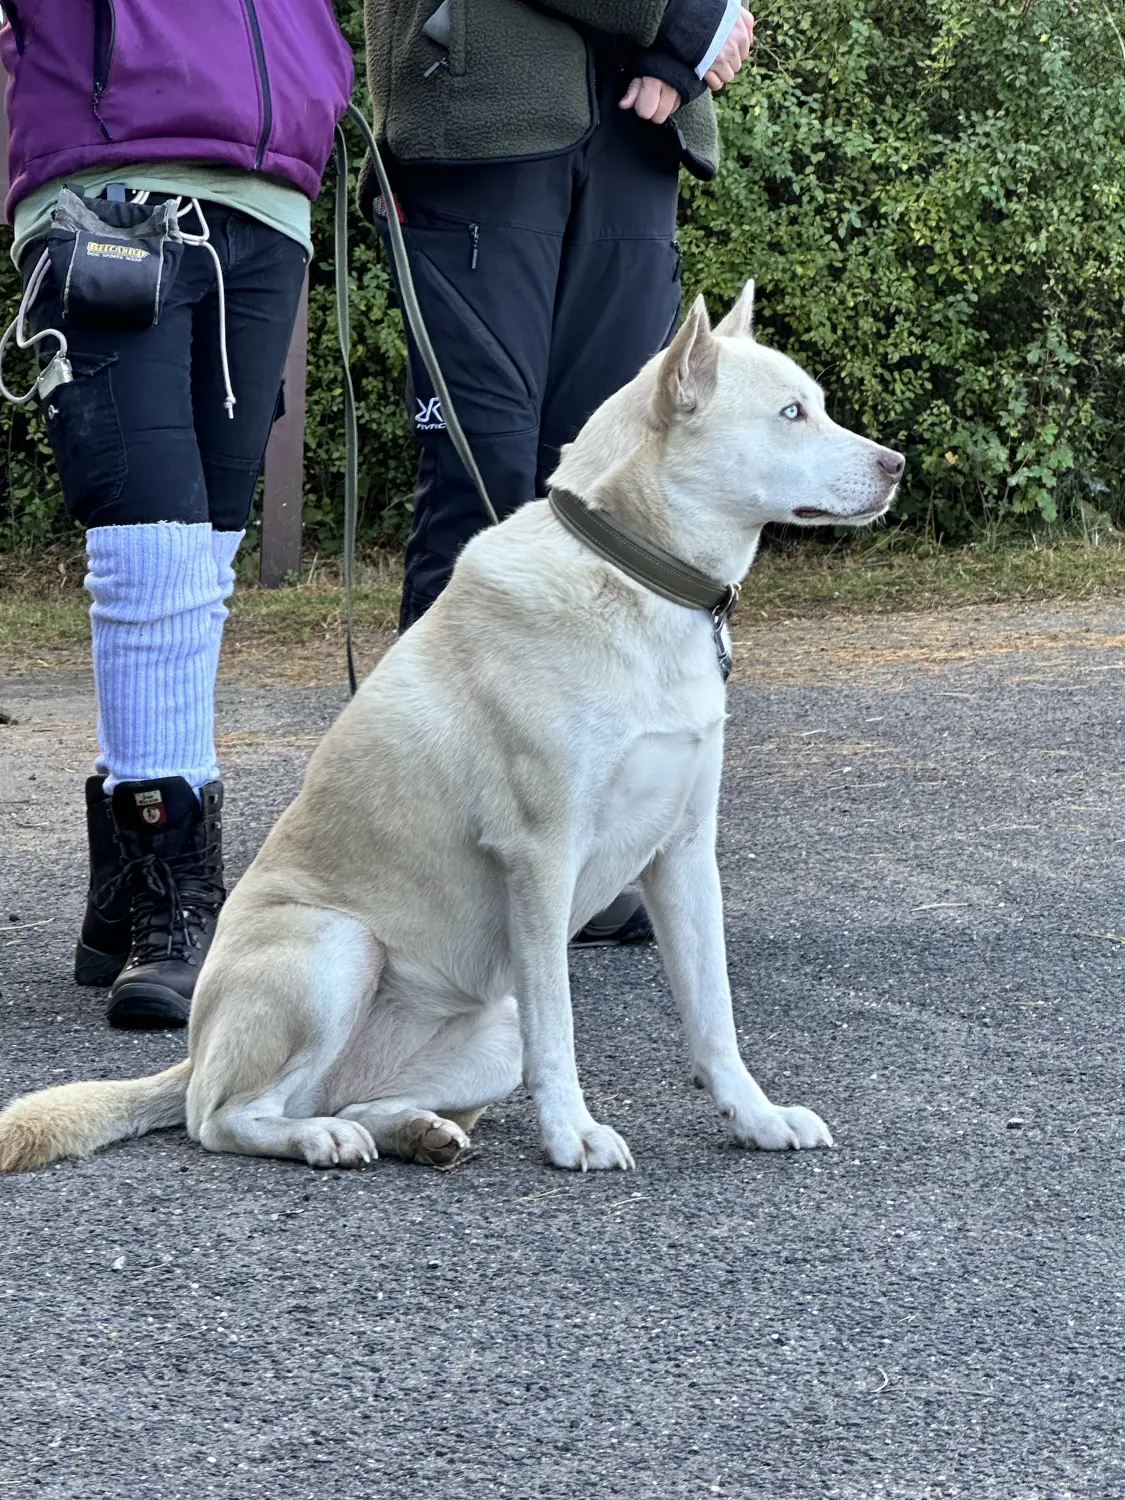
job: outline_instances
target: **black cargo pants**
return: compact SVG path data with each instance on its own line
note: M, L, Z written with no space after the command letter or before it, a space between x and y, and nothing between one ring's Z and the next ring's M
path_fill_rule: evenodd
M202 246L188 245L156 326L139 330L79 330L68 323L53 275L48 276L30 317L33 328L56 327L65 333L75 377L43 404L47 432L55 455L66 509L87 528L158 522L209 523L217 530L238 531L246 526L274 417L306 267L305 248L282 232L227 207L205 201L203 207L224 277L226 334L231 380L236 402L232 419L226 414L220 354L220 308L214 262ZM27 249L21 267L25 286L41 256L42 240ZM55 340L42 344L44 362L55 355ZM192 214L183 227L193 234L200 228ZM153 193L150 203L170 196Z
M675 241L678 153L675 134L618 108L631 74L607 57L596 67L597 123L585 142L562 154L538 160L435 166L389 163L419 301L449 392L500 517L544 492L562 444L571 441L588 416L671 339L680 306L679 253ZM446 584L460 549L488 520L468 473L455 454L428 377L411 343L408 410L421 450L400 620L404 629L426 611ZM386 240L382 201L376 200L374 220Z

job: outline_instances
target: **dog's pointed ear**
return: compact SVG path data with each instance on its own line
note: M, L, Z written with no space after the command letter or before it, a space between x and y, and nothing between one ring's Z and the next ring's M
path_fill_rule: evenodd
M696 298L675 337L665 353L660 366L654 404L654 415L659 425L664 426L703 407L713 395L717 384L717 368L719 348L712 333L704 299L701 295Z
M734 304L715 329L715 333L720 336L753 338L753 325L755 294L755 282L751 278L744 286Z

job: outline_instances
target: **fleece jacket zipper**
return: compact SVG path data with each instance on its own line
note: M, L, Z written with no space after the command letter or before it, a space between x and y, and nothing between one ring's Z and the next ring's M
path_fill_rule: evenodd
M256 69L262 95L262 128L253 165L255 172L261 168L272 127L272 98L263 44L254 0L243 0L243 7L249 23L254 47Z
M92 102L94 116L105 139L110 142L113 138L100 113L100 102L108 83L116 42L116 15L113 0L95 0L94 15L94 72ZM108 27L104 23L108 17Z

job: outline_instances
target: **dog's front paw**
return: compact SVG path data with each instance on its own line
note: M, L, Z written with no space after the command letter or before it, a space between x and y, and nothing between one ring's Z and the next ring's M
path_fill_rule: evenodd
M827 1124L814 1112L804 1107L794 1106L778 1110L795 1134L800 1148L833 1147L834 1142Z
M550 1161L557 1167L585 1172L591 1170L632 1170L636 1164L625 1141L611 1128L591 1120L587 1124L580 1126L563 1126L544 1130L544 1145Z
M375 1161L378 1156L374 1141L366 1128L356 1122L336 1117L302 1119L294 1130L293 1142L296 1149L293 1154L302 1156L309 1165L316 1167L356 1167Z
M832 1147L832 1137L824 1121L812 1111L802 1107L785 1107L770 1106L767 1111L756 1113L748 1119L731 1118L730 1123L732 1136L741 1145L767 1150L806 1149L816 1147Z

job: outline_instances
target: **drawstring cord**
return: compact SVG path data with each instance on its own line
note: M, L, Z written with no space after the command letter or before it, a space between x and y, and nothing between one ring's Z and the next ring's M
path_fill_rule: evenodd
M202 229L202 234L189 234L180 227L180 235L185 243L202 247L210 254L215 267L219 306L220 355L226 396L223 403L229 419L233 419L236 402L231 383L227 345L227 335L224 278L220 259L210 237L210 229L199 200L193 196L184 207L182 198L176 199L176 216L178 221L194 212ZM137 190L131 201L144 205L149 199L149 190Z
M192 198L186 208L177 207L177 221L194 210L203 232L199 235L191 235L181 230L181 236L185 243L200 246L210 254L215 267L219 306L219 329L221 362L226 396L223 403L229 419L233 419L236 401L231 383L227 344L227 335L224 280L220 258L210 239L210 229L198 199Z
M29 336L25 333L25 319L37 296L49 266L49 253L44 250L29 280L20 302L16 318L8 326L0 340L0 395L13 404L27 404L34 398L39 386L39 378L35 381L25 395L19 396L9 391L2 378L2 367L4 353L14 332L17 346L22 349L34 348L45 338L52 337L58 341L59 348L54 358L65 360L68 348L66 336L58 329L47 328Z

